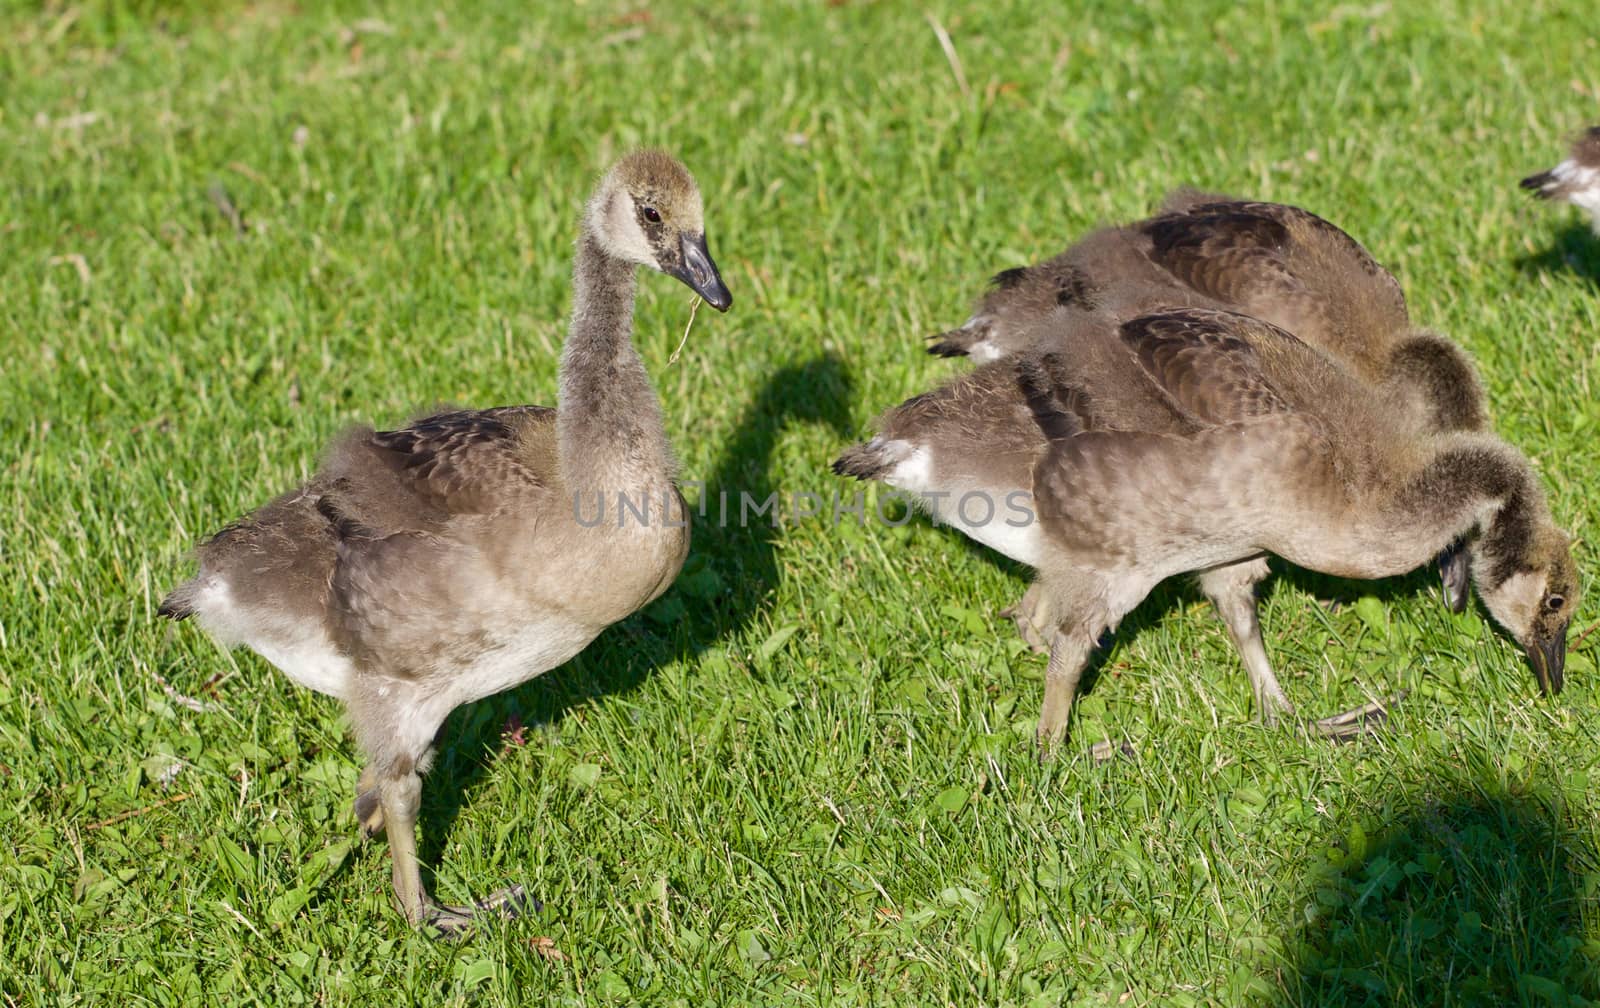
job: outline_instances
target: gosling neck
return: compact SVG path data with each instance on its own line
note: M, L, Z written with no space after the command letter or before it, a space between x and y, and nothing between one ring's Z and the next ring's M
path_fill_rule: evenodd
M586 226L576 248L573 313L560 364L557 424L560 471L569 491L613 495L654 489L672 480L672 462L662 423L660 405L643 364L631 342L636 266L606 252Z
M1483 389L1469 358L1461 348L1445 337L1423 331L1411 331L1392 350L1388 364L1391 385L1398 386L1405 395L1414 397L1419 393L1430 423L1438 431L1480 431L1488 428Z
M1501 585L1520 569L1528 566L1537 529L1541 523L1548 523L1548 514L1542 496L1535 487L1514 487L1482 530L1479 540L1472 549L1474 556L1473 571L1474 579L1484 586L1492 588Z
M1434 507L1458 511L1454 524L1446 520L1436 525L1466 525L1454 534L1477 532L1471 543L1474 579L1482 585L1498 586L1528 562L1537 528L1549 522L1546 500L1528 463L1517 453L1495 438L1460 436L1460 446L1445 450L1425 472L1418 488L1434 501Z

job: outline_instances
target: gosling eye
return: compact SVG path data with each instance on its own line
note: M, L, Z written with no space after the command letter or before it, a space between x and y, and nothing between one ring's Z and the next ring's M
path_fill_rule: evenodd
M660 214L654 206L644 206L642 211L647 221L658 224L663 220Z
M1545 601L1545 606L1548 611L1553 612L1557 612L1563 608L1565 601L1564 597L1558 594L1554 594L1547 597Z

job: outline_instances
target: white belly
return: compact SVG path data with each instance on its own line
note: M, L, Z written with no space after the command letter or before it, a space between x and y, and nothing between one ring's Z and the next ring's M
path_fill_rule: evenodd
M497 643L469 662L450 670L439 688L423 702L428 716L441 721L455 708L496 694L526 682L562 664L582 651L599 632L587 625L557 616L550 615L529 620L497 636Z
M205 582L195 598L194 607L199 624L220 643L229 647L243 645L256 652L299 685L341 699L347 696L352 663L338 648L320 625L291 620L271 614L245 610L237 605L226 582L219 577L212 577Z
M940 476L931 448L903 443L909 454L882 477L886 484L916 496L920 505L932 513L939 523L951 525L969 537L1019 562L1038 567L1041 553L1041 533L1030 490L1022 488L984 487L965 481Z
M1571 159L1567 159L1552 169L1550 174L1560 183L1565 192L1563 198L1589 213L1596 233L1600 233L1600 169L1583 165Z

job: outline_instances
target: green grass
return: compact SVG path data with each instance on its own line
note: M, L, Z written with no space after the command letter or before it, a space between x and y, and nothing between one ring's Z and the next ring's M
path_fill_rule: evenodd
M307 474L328 438L351 421L397 422L427 403L552 402L577 206L609 158L641 142L671 147L705 188L712 246L737 302L727 317L702 312L679 363L666 364L687 317L688 293L662 277L642 283L636 338L657 380L685 476L736 491L834 491L826 463L881 410L955 370L920 354L920 336L960 320L988 272L1048 254L1098 222L1142 216L1169 187L1194 184L1306 205L1344 225L1402 277L1417 319L1459 338L1480 360L1500 429L1537 459L1586 570L1596 554L1600 246L1570 214L1529 203L1514 181L1554 162L1569 131L1600 118L1596 23L1588 5L1530 0L1412 5L1145 3L935 5L962 63L961 88L922 9L884 2L699 5L489 3L463 11L269 2L10 6L0 16L0 996L15 1004L451 1004L1578 1005L1600 1001L1600 728L1591 637L1571 659L1566 694L1541 700L1516 649L1480 615L1445 613L1428 574L1365 586L1286 572L1264 596L1267 642L1289 695L1308 712L1332 711L1403 684L1414 691L1385 736L1339 749L1255 726L1246 680L1219 624L1187 585L1159 590L1123 628L1082 700L1065 757L1040 768L1029 745L1043 670L994 613L1022 591L1026 573L918 519L900 530L805 520L749 529L702 527L680 585L560 671L455 715L424 799L423 850L446 900L520 880L544 902L540 913L445 945L410 932L390 907L383 845L357 846L348 809L359 761L337 705L153 615L199 537ZM1103 737L1136 739L1137 756L1098 767L1084 753ZM206 194L215 184L244 216L240 234Z

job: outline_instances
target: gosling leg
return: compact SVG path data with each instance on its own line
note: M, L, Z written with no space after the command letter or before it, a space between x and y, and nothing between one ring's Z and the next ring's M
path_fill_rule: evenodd
M476 914L489 911L508 917L515 917L527 899L521 886L507 887L468 907L440 905L433 900L423 885L416 845L416 821L420 807L421 779L414 771L384 779L380 786L382 815L385 820L393 865L392 886L397 906L413 926L427 927L446 937L459 935L469 928Z
M1001 611L1000 615L1014 621L1020 635L1031 651L1046 655L1051 649L1050 642L1055 633L1056 622L1051 616L1044 598L1044 594L1038 583L1034 582L1017 603Z
M1276 725L1278 715L1292 717L1295 712L1292 704L1283 693L1271 668L1262 640L1255 596L1255 584L1268 574L1266 560L1260 559L1213 569L1200 576L1201 588L1217 608L1244 663L1256 695L1259 718L1269 727ZM1346 742L1374 731L1386 722L1389 709L1405 697L1405 690L1390 697L1361 705L1346 711L1306 723L1307 729L1315 736L1335 742Z
M1275 726L1279 715L1294 716L1294 707L1282 690L1272 669L1262 638L1255 593L1255 585L1270 573L1265 558L1258 559L1207 570L1199 576L1200 587L1216 608L1244 664L1255 695L1258 718L1269 727Z
M1045 692L1036 737L1041 761L1052 758L1056 748L1066 735L1068 719L1082 673L1093 647L1093 641L1080 630L1059 629L1053 634L1045 681Z

